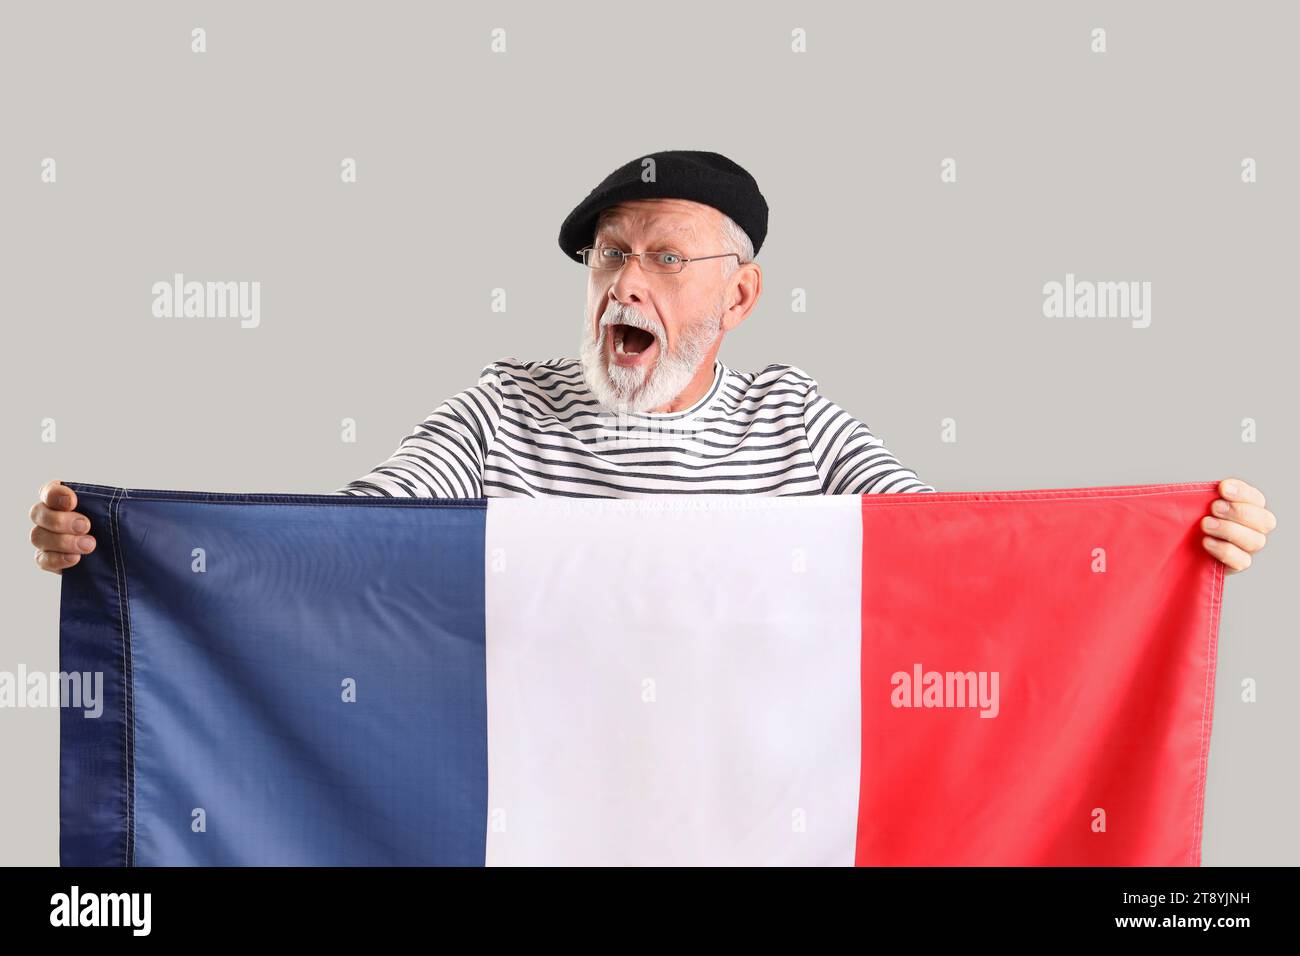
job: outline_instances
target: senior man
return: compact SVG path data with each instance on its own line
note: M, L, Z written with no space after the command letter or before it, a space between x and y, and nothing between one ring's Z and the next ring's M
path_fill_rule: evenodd
M499 360L482 369L478 383L442 403L403 440L390 459L336 491L342 494L409 497L634 497L666 493L797 495L935 492L900 462L868 427L820 393L816 381L795 366L769 365L757 373L732 370L716 358L724 338L752 312L762 291L762 270L754 260L767 232L768 206L752 176L732 160L711 151L666 151L630 160L603 180L565 219L558 238L562 252L590 269L579 357L541 361ZM1203 545L1233 573L1247 567L1276 523L1260 492L1239 479L1224 479L1211 514L1202 520ZM95 547L86 517L75 513L75 492L56 481L45 486L31 512L38 565L58 573Z

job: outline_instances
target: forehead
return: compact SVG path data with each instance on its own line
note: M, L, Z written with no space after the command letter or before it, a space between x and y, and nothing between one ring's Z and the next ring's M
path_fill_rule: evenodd
M716 211L706 205L684 200L667 199L663 200L640 200L621 203L603 212L598 231L600 235L625 235L638 233L658 237L699 237L709 225Z

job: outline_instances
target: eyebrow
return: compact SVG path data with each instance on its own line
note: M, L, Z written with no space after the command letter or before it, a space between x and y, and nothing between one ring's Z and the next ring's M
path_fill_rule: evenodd
M665 234L661 234L654 240L656 244L672 244L672 240L685 238L691 240L697 240L697 232L689 226L680 226ZM598 239L614 239L621 226L621 222L612 220L606 222L601 228L598 234Z

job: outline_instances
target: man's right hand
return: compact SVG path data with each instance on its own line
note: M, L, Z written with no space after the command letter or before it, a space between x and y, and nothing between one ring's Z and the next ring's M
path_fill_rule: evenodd
M76 493L58 480L52 480L38 491L39 500L31 507L30 516L34 526L31 535L31 542L38 548L34 558L42 569L58 574L77 563L83 554L93 551L96 539L89 535L90 523L87 517L73 510L76 506Z

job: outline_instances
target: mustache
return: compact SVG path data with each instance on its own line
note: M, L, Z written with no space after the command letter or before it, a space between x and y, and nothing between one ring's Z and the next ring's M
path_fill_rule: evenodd
M601 318L599 325L602 337L608 327L621 324L647 331L654 335L662 346L665 336L662 326L650 320L637 310L624 306L607 309Z

